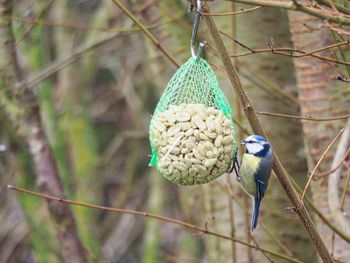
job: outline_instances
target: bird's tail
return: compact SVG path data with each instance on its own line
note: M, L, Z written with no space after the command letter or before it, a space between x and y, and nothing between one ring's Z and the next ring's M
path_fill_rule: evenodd
M252 198L253 203L252 208L252 214L251 227L251 231L252 231L256 228L258 221L260 205L260 200L256 197L254 198Z

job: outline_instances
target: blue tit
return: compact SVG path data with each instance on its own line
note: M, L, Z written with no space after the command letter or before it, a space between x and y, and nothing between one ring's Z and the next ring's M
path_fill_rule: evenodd
M267 189L270 176L273 164L273 156L271 147L268 141L264 137L257 135L252 135L242 141L242 143L246 150L242 157L242 159L237 178L241 186L248 195L252 197L252 213L251 228L252 232L256 227L258 221L260 204L264 196Z

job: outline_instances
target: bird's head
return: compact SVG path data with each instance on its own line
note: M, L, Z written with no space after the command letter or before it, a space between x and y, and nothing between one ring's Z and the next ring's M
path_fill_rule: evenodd
M243 140L241 144L243 144L246 150L246 153L251 154L258 157L265 158L272 158L272 153L271 148L269 143L264 137L257 135L252 135Z

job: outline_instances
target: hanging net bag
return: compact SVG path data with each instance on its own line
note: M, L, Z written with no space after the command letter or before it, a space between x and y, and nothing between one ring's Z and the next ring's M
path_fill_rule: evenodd
M168 84L155 109L149 128L149 135L152 152L151 166L155 166L164 177L179 185L188 185L201 184L209 182L230 170L236 151L235 131L232 119L232 111L227 99L221 90L215 74L207 61L199 57L192 57L179 68Z

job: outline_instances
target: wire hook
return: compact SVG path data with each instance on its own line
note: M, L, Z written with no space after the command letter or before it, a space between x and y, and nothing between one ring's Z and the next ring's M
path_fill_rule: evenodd
M204 47L206 44L206 42L204 41L199 44L199 46L197 54L196 55L195 46L195 42L197 35L199 24L201 18L200 14L201 8L201 0L197 0L196 3L196 7L192 7L194 6L191 4L190 5L190 11L194 12L196 13L195 20L194 22L192 31L190 44L192 57L195 57L200 58Z

